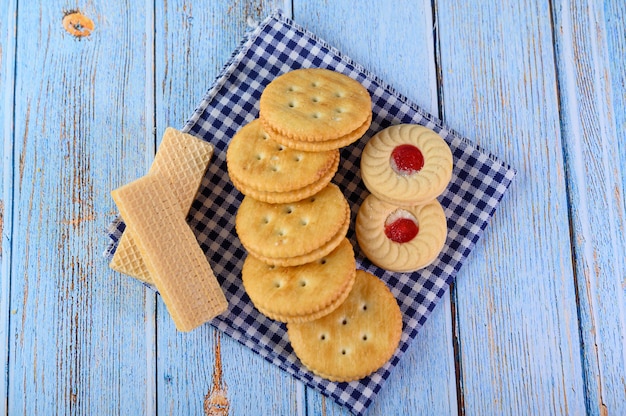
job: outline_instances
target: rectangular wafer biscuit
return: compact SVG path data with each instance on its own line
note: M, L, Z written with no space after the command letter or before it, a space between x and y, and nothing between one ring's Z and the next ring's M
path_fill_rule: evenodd
M170 127L165 130L163 138L149 172L163 176L170 185L175 199L179 202L183 215L187 214L191 206L213 153L213 146L209 143ZM133 240L132 229L127 228L122 235L117 249L109 265L112 269L148 283L153 282Z
M146 267L156 287L159 291L178 330L189 331L213 318L226 310L228 305L225 297L205 255L180 209L180 205L168 183L161 175L149 174L141 178L112 191L112 196L128 228L133 230L133 238Z

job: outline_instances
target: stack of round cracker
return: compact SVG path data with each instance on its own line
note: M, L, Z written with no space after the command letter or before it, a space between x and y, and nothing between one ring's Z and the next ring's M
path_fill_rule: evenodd
M337 72L317 68L295 70L279 76L266 87L260 98L260 118L266 130L274 140L288 147L308 151L321 151L335 149L349 145L362 137L369 127L372 119L371 98L368 92L359 82Z
M304 365L320 376L337 381L348 381L364 377L382 366L392 355L398 344L402 326L401 314L393 296L379 278L357 271L353 248L346 236L350 222L350 207L341 190L331 181L338 169L339 149L358 140L369 128L372 118L371 99L366 89L358 82L342 74L324 69L300 69L283 74L268 84L261 96L259 118L242 127L232 139L227 152L228 173L235 187L245 195L236 215L235 227L240 240L248 253L242 271L243 285L255 307L269 318L287 323L289 337L296 341L293 346ZM327 349L335 343L339 356L331 359L346 363L330 370L324 366L326 358L310 359L308 351L317 348L319 341L318 329L327 333ZM339 314L345 334L334 339L326 321L334 314ZM361 309L357 320L352 309L362 307L365 302L371 310L365 315ZM345 343L341 340L360 339L358 343ZM390 319L393 323L389 325L380 325Z
M264 202L245 196L237 212L235 224L240 241L249 254L269 265L288 267L300 265L318 260L327 255L338 246L345 237L349 226L350 216L350 209L347 201L338 187L331 183L319 192L304 200L289 203L273 204Z
M311 152L291 149L273 140L265 130L260 120L256 119L240 129L230 142L227 152L227 165L230 178L236 188L246 195L260 201L271 203L286 203L302 200L311 196L323 189L331 180L339 167L339 150L335 149L318 152Z
M347 297L355 281L356 269L355 259L352 246L345 237L338 247L327 255L318 260L297 266L281 266L269 265L251 255L247 257L242 271L243 284L246 291L259 311L271 318L278 321L299 323L312 321L326 315L338 307Z
M361 172L364 183L371 193L363 202L357 214L356 233L359 245L367 257L375 264L388 270L402 272L414 271L428 266L436 259L444 246L447 234L447 225L444 210L436 199L446 188L452 176L452 154L446 142L432 130L416 124L401 124L386 128L371 138L364 148L361 159Z

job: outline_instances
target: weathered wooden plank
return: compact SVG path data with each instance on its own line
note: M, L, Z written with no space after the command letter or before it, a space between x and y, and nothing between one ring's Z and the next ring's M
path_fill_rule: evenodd
M462 410L468 414L580 414L585 412L577 321L576 298L570 248L567 197L562 149L549 2L532 0L477 3L468 8L464 1L438 0L435 5L439 34L440 67L444 121L512 164L519 171L516 180L471 257L459 274L453 300L456 312L458 348L460 360Z
M156 141L154 136L156 125L155 103L156 99L155 68L155 10L154 1L146 0L145 5L145 42L144 67L145 72L144 93L144 130L141 142L145 145L143 154L145 162L143 172L147 172L153 161L156 150ZM157 415L157 367L156 350L157 330L156 326L157 296L150 290L145 290L145 299L144 303L146 376L145 389L145 408L146 414ZM139 159L142 155L136 155Z
M294 1L294 16L296 21L309 29L369 69L426 110L434 114L438 112L432 13L431 1L345 1L335 2L313 1ZM440 415L457 413L457 405L450 302L447 294L420 332L417 339L407 352L370 409L369 414L435 414ZM343 414L348 412L310 390L307 394L309 414Z
M565 160L569 168L567 178L572 229L573 252L578 293L587 415L626 414L626 357L624 353L626 330L626 275L624 267L626 212L624 208L624 174L620 158L626 148L623 130L618 134L616 117L624 118L615 112L624 109L613 105L614 92L624 95L624 84L619 83L619 66L616 78L612 77L612 61L623 61L623 54L612 55L608 45L609 33L616 29L625 35L623 23L619 29L606 24L607 20L626 18L623 2L620 9L607 3L609 16L596 2L555 2L553 10L554 14L557 66L559 77L562 129Z
M16 17L17 5L15 1L4 2L0 12L0 89L3 106L0 112L0 128L2 132L2 142L0 146L0 170L2 174L2 180L0 184L0 341L0 354L4 370L0 378L0 391L6 392L8 387L8 372L10 299L11 237L13 210L12 197L13 141L14 80L15 70ZM0 402L0 414L7 414L7 401L5 396Z
M615 132L618 138L617 143L617 148L622 167L626 164L626 62L623 58L626 53L626 26L624 22L626 18L626 5L621 0L605 0L604 5L604 15L605 27L604 34L606 37L609 60L608 67L610 70L610 79L612 94L613 116L615 120ZM622 189L626 188L626 169L622 169ZM626 289L626 281L621 285Z
M227 385L226 396L231 414L296 414L298 410L298 382L227 336L222 336L216 344L216 330L207 325L187 334L177 333L160 298L157 315L158 334L157 363L158 410L160 414L201 414L210 407L209 392L215 392L214 371L217 366L215 345L220 345L221 363L217 385ZM282 2L245 1L241 2L208 2L182 0L156 3L156 130L158 139L167 126L181 127L191 115L205 93L244 35L248 19L261 20L275 7L282 6Z
M95 22L95 30L81 41L62 30L65 2L51 1L20 6L17 18L17 54L15 124L12 178L13 204L10 314L8 414L145 414L148 408L145 388L148 371L144 303L149 301L143 288L110 272L101 255L106 242L98 237L116 213L108 191L140 175L145 162L145 132L143 99L145 90L145 11L141 5L124 2L90 2L81 11Z

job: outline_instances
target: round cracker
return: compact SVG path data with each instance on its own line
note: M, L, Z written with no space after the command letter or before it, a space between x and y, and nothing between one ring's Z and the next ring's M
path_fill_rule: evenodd
M305 255L323 246L334 238L346 222L346 212L349 220L349 205L341 191L335 184L330 183L321 191L307 199L291 203L281 204L272 204L259 201L247 196L243 200L239 207L235 221L236 230L242 244L248 251L254 253L256 257L285 258Z
M371 123L372 118L371 113L364 123L354 131L344 136L334 139L323 141L304 141L284 136L277 132L272 130L270 126L265 125L265 128L272 132L272 136L275 141L293 149L310 152L327 151L334 149L338 149L349 145L355 142L361 138L369 128Z
M338 157L338 151L308 152L289 148L273 140L264 129L260 120L256 119L242 127L234 136L228 146L226 157L229 176L249 188L261 192L287 192L297 190L317 182L328 173Z
M296 266L315 261L327 255L335 249L341 242L346 235L350 224L350 211L349 207L346 207L345 214L345 220L335 235L327 242L322 245L322 246L302 255L286 257L268 257L256 252L249 250L252 254L260 260L268 264L283 267Z
M346 382L360 379L369 375L384 365L391 357L398 346L402 332L402 315L396 300L385 284L375 276L362 270L357 270L355 283L348 297L337 309L322 318L306 323L287 323L289 339L295 353L304 365L314 373L331 381Z
M242 279L244 287L254 305L264 314L273 319L284 322L304 322L318 318L334 310L347 296L354 281L356 266L353 248L348 240L344 238L340 245L329 254L316 261L293 267L282 267L268 265L251 255L247 256L242 269Z
M324 175L316 182L295 190L283 192L269 192L259 191L253 188L249 187L245 184L238 181L234 176L230 176L233 185L242 193L262 202L273 203L288 203L302 200L310 197L318 192L328 185L338 170L340 159L339 153L336 153L335 161Z
M259 308L259 311L274 320L287 323L302 323L309 322L322 317L330 313L342 304L349 294L354 283L356 274L354 274L350 280L346 284L343 290L333 302L324 308L310 314L298 316L277 314L270 311Z
M445 243L447 235L447 224L444 210L437 200L433 200L427 204L410 207L399 207L381 200L371 193L362 203L357 214L355 229L358 243L361 249L369 260L380 267L391 271L402 272L414 271L428 266L437 258ZM405 211L416 219L419 230L416 236L408 242L401 243L395 242L388 238L385 233L385 223L391 215L401 210Z
M371 98L367 90L357 81L338 72L320 68L308 68L290 71L279 76L267 85L260 97L260 115L273 130L284 136L302 141L326 141L345 136L360 127L371 114Z
M434 199L444 191L451 179L453 164L452 154L448 145L436 132L423 126L412 124L401 124L389 127L379 132L368 141L361 155L361 175L364 183L368 190L379 198L395 205L404 206L412 206L422 204ZM404 174L396 172L392 167L390 162L392 153L395 148L404 144L409 144L418 148L424 157L424 166L418 171L411 174Z

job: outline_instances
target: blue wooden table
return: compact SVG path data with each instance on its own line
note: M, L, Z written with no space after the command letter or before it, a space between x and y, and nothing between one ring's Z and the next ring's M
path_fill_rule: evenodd
M146 173L165 127L182 127L250 24L277 8L361 63L446 124L518 169L517 176L476 248L369 410L371 415L540 415L555 414L626 415L626 167L626 6L622 0L588 1L531 0L259 1L38 1L3 0L0 4L0 128L2 134L0 200L1 267L0 308L0 352L5 370L0 378L0 414L197 415L211 412L209 393L224 393L230 415L348 414L345 410L207 325L189 334L177 333L160 298L147 288L110 270L101 254L107 243L104 231L117 212L108 192ZM81 38L65 30L61 19L72 8L93 21L93 30Z

